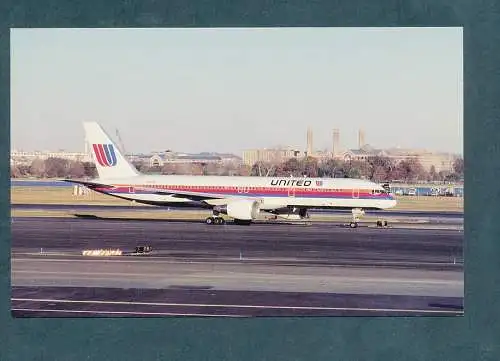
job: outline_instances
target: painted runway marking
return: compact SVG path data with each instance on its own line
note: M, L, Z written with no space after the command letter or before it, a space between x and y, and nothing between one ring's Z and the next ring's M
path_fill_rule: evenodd
M33 274L37 275L41 274L56 275L71 275L73 279L83 276L113 276L148 277L165 278L166 274L140 273L124 273L88 272L58 271L18 270L12 272L13 274L17 273L22 274ZM336 279L341 278L343 282L357 282L361 281L366 282L391 283L400 283L402 282L416 284L458 284L460 285L464 282L460 280L430 280L422 279L418 280L403 278L398 278L386 279L365 277L361 276L357 277L337 276L328 276ZM186 276L185 274L178 274L177 277L187 277L199 279L206 279L210 280L217 279L240 279L242 274L205 275L207 274L191 274ZM293 274L294 275L280 275L280 282L287 281L283 278L292 277L292 281L303 280L315 279L319 278L315 275L302 276ZM268 274L257 275L259 274L254 274L250 277L256 280L271 280ZM95 277L98 279L105 277Z
M81 313L100 314L108 314L123 315L127 314L132 315L140 315L163 316L188 316L211 317L247 317L242 315L222 315L187 313L174 313L152 312L138 312L116 311L103 311L81 310L65 310L43 309L17 308L14 308L10 310L13 311L38 312L48 312L71 313L76 313L83 314Z
M357 311L380 312L399 312L416 313L420 312L431 313L447 313L452 314L463 313L463 311L435 310L413 309L396 309L374 308L325 307L295 306L284 306L262 305L242 305L220 304L194 304L172 303L146 302L114 301L92 300L73 300L51 299L12 298L11 301L28 302L40 302L59 303L92 304L119 305L130 305L153 306L162 306L166 307L170 306L189 307L214 307L237 308L260 309L285 309L308 310L321 310L344 311Z

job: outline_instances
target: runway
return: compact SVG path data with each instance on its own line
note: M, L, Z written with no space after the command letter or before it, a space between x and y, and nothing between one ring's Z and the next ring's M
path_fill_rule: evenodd
M93 205L79 204L75 205L65 204L12 204L11 209L28 210L40 210L63 211L84 211L88 212L97 211L111 211L116 212L137 210L150 211L165 212L169 209L177 211L191 211L194 209L204 209L202 208L168 207L170 208L140 205L127 206L117 205ZM463 220L464 212L446 211L437 211L433 212L427 211L404 211L382 210L368 210L366 215L381 215L391 217L414 217L439 218ZM329 214L350 215L352 211L346 210L318 209L314 209L309 211L312 214Z
M307 225L268 224L211 226L198 222L174 222L170 221L51 218L14 218L12 225L12 309L15 316L81 317L86 316L160 316L183 315L245 317L252 316L392 315L460 315L463 311L463 232L458 230L434 230L405 228L381 229L362 227L353 230L327 223ZM82 249L119 248L126 253L132 251L136 245L151 245L154 251L148 256L86 257L81 255Z

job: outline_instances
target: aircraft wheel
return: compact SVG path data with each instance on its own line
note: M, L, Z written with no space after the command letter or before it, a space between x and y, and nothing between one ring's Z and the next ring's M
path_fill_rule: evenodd
M213 224L214 222L214 218L212 217L208 217L207 219L206 217L205 223L208 224Z
M357 222L351 222L350 224L350 228L357 228L358 226Z

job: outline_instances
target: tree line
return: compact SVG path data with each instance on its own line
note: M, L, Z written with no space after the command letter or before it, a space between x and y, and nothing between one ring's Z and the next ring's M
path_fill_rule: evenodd
M417 159L410 158L395 162L391 158L381 157L374 157L364 161L346 161L331 159L321 161L311 157L302 159L292 158L279 163L258 162L251 166L233 163L227 164L205 163L167 163L159 167L150 167L147 162L133 161L134 166L141 172L147 174L211 175L234 176L259 176L302 177L363 178L377 182L392 181L400 181L408 183L421 182L454 182L463 180L464 170L463 158L456 158L451 171L444 171L436 172L434 165L427 171ZM30 165L11 165L11 178L25 178L29 177L42 178L94 178L98 176L94 163L74 161L58 158L49 158L45 160L37 159L33 160Z
M346 178L362 178L372 180L376 182L395 181L400 181L408 183L421 182L452 182L463 181L464 173L464 165L463 158L457 158L453 164L452 170L448 171L441 171L437 172L434 166L431 166L429 170L426 170L418 159L414 158L409 158L395 162L395 161L387 157L381 157L377 156L361 161L347 161L332 159L321 161L314 158L297 159L293 158L278 164L273 164L262 162L258 162L252 167L251 175L274 176L298 176L319 177Z
M41 178L92 178L97 177L97 172L94 163L90 162L83 162L75 161L59 158L50 158L46 159L34 159L29 165L27 164L11 165L11 178L26 178L30 177Z

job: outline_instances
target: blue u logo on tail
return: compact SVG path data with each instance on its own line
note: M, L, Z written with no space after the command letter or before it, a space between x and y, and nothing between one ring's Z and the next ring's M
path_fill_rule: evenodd
M111 167L117 165L117 159L114 148L113 144L93 144L93 150L98 164L104 167Z

